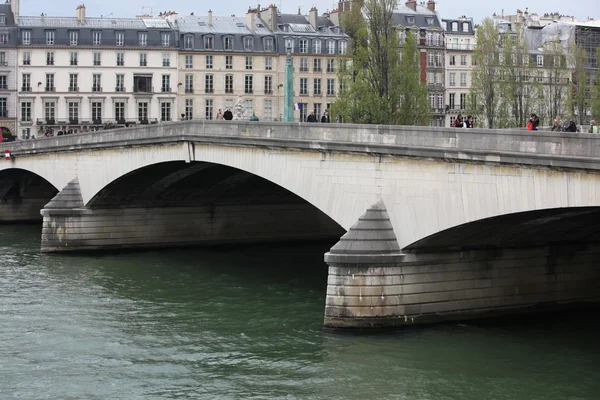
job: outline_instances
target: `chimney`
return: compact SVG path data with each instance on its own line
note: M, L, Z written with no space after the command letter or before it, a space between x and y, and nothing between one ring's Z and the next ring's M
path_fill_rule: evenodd
M42 22L42 24L45 20L45 14L43 13L41 13L40 18L40 22Z
M405 6L413 11L417 11L416 10L417 3L416 0L408 0L405 2Z
M340 9L335 9L330 12L329 17L330 21L336 26L340 26L340 13L341 15Z
M436 3L435 0L428 0L427 5L428 10L432 12L435 12L435 7Z
M255 29L255 14L256 10L254 9L248 9L248 11L246 15L246 25L249 30L254 31Z
M85 23L86 15L86 9L84 4L79 4L76 9L76 15L77 19L80 24L84 24Z
M277 32L277 17L278 13L277 8L273 3L265 9L259 12L259 17L271 32Z
M11 8L11 10L14 16L16 24L18 21L20 10L20 0L11 0L10 2Z
M316 7L312 7L309 12L309 21L311 26L317 31L318 31L318 11Z
M212 26L213 25L213 21L212 10L209 9L208 14L208 26Z

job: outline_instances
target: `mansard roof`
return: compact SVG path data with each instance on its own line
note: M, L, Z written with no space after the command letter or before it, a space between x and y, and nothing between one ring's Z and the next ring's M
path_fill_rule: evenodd
M76 17L55 17L47 16L39 17L23 16L19 18L19 27L30 28L38 27L43 28L66 28L79 29L83 28L94 29L111 29L124 30L128 29L143 30L155 29L164 30L172 30L171 25L165 19L148 19L126 18L98 18L86 17L84 22L80 22Z
M437 28L442 28L441 22L437 13L429 10L428 8L420 5L416 5L416 11L405 6L399 5L397 10L393 13L395 24L399 26L412 27L417 27L422 29Z
M174 20L174 24L182 34L189 33L233 34L250 35L267 35L272 34L264 25L257 15L254 17L255 29L251 31L246 25L246 17L233 17L212 16L212 24L209 25L209 20L208 16L201 16L189 15L187 16L179 16Z

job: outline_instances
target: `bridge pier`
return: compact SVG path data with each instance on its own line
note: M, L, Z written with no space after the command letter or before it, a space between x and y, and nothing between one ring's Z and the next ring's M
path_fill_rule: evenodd
M394 328L456 320L463 320L553 309L577 303L600 302L600 270L597 266L600 259L600 244L566 244L532 248L479 250L438 253L401 253L393 242L394 237L383 202L369 209L330 252L325 255L325 260L329 265L329 271L324 326L325 330L350 330Z
M62 252L121 249L160 248L232 243L273 242L279 241L317 239L339 237L341 228L322 213L307 203L239 205L216 204L191 207L144 207L87 209L83 203L78 182L76 178L68 185L42 210L43 222L41 248L42 252Z

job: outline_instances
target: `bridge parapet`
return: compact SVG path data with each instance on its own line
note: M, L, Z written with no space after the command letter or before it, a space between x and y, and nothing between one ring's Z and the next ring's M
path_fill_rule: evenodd
M514 130L463 129L402 126L258 122L208 121L186 121L150 126L141 126L98 132L81 133L72 135L11 143L4 146L15 156L52 152L130 146L138 146L179 142L213 143L233 145L301 149L316 151L363 153L379 155L402 156L478 162L595 170L600 169L600 136L596 135Z

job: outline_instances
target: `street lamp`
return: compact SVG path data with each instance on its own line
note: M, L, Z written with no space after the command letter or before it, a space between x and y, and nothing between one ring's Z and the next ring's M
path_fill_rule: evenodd
M294 122L293 97L294 94L293 89L293 72L292 51L291 47L286 47L286 68L285 72L284 101L284 122Z

